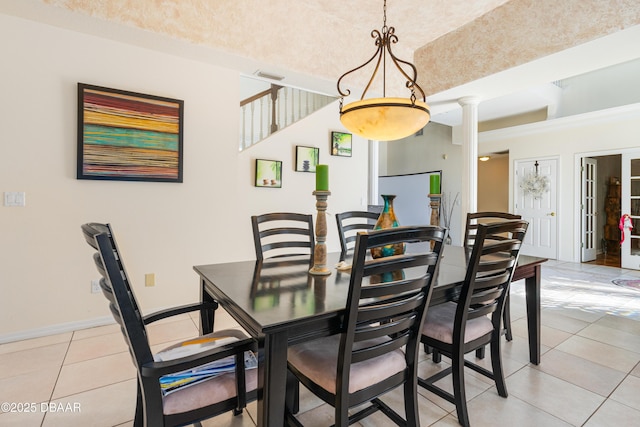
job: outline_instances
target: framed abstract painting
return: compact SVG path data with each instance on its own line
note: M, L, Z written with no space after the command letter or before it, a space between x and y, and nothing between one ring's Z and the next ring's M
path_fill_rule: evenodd
M166 182L183 182L183 128L184 102L179 100L78 83L78 142L77 179Z

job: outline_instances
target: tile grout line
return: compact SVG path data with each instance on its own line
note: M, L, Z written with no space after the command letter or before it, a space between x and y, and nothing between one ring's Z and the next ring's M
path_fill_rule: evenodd
M68 342L67 348L61 362L55 381L51 390L47 404L49 404L53 398L54 393L59 380L61 375L61 372L64 366L64 362L69 352L71 344L73 340L73 337L76 333L76 331L73 331L70 338ZM42 418L41 422L40 427L43 427L47 416L50 411L46 411Z

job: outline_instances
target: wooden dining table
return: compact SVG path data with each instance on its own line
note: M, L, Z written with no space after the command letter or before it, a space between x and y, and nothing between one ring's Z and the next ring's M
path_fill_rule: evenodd
M309 256L294 256L269 259L261 261L245 261L193 266L200 277L201 301L217 301L258 343L259 350L258 383L258 426L283 426L287 368L287 349L289 345L330 335L338 331L346 305L350 277L349 272L333 268L331 274L326 276L312 275L307 272L311 266ZM525 279L525 284L530 360L534 364L540 363L540 293L541 265L547 259L520 255L513 281ZM464 279L469 252L461 247L447 245L444 250L436 282L433 287L431 305L454 299ZM213 312L208 312L201 315L201 333L207 333L213 330L214 322ZM340 253L328 253L327 265L331 267L339 263Z

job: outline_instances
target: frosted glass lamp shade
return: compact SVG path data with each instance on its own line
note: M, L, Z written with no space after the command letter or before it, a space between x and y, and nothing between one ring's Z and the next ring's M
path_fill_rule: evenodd
M343 125L352 133L371 140L384 141L390 141L400 139L414 134L425 126L430 121L430 111L428 106L425 102L417 100L413 102L408 98L373 98L371 99L361 100L350 103L343 107L340 112L340 119Z

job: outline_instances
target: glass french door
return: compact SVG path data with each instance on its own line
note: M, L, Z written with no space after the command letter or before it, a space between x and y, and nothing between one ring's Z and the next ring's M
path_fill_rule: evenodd
M621 266L624 268L640 270L640 150L622 154L622 169L621 192L622 198L621 202L622 214L619 222L622 227L621 234Z
M598 199L597 196L597 160L592 158L582 158L582 224L581 261L584 262L595 260L597 256L596 228Z

